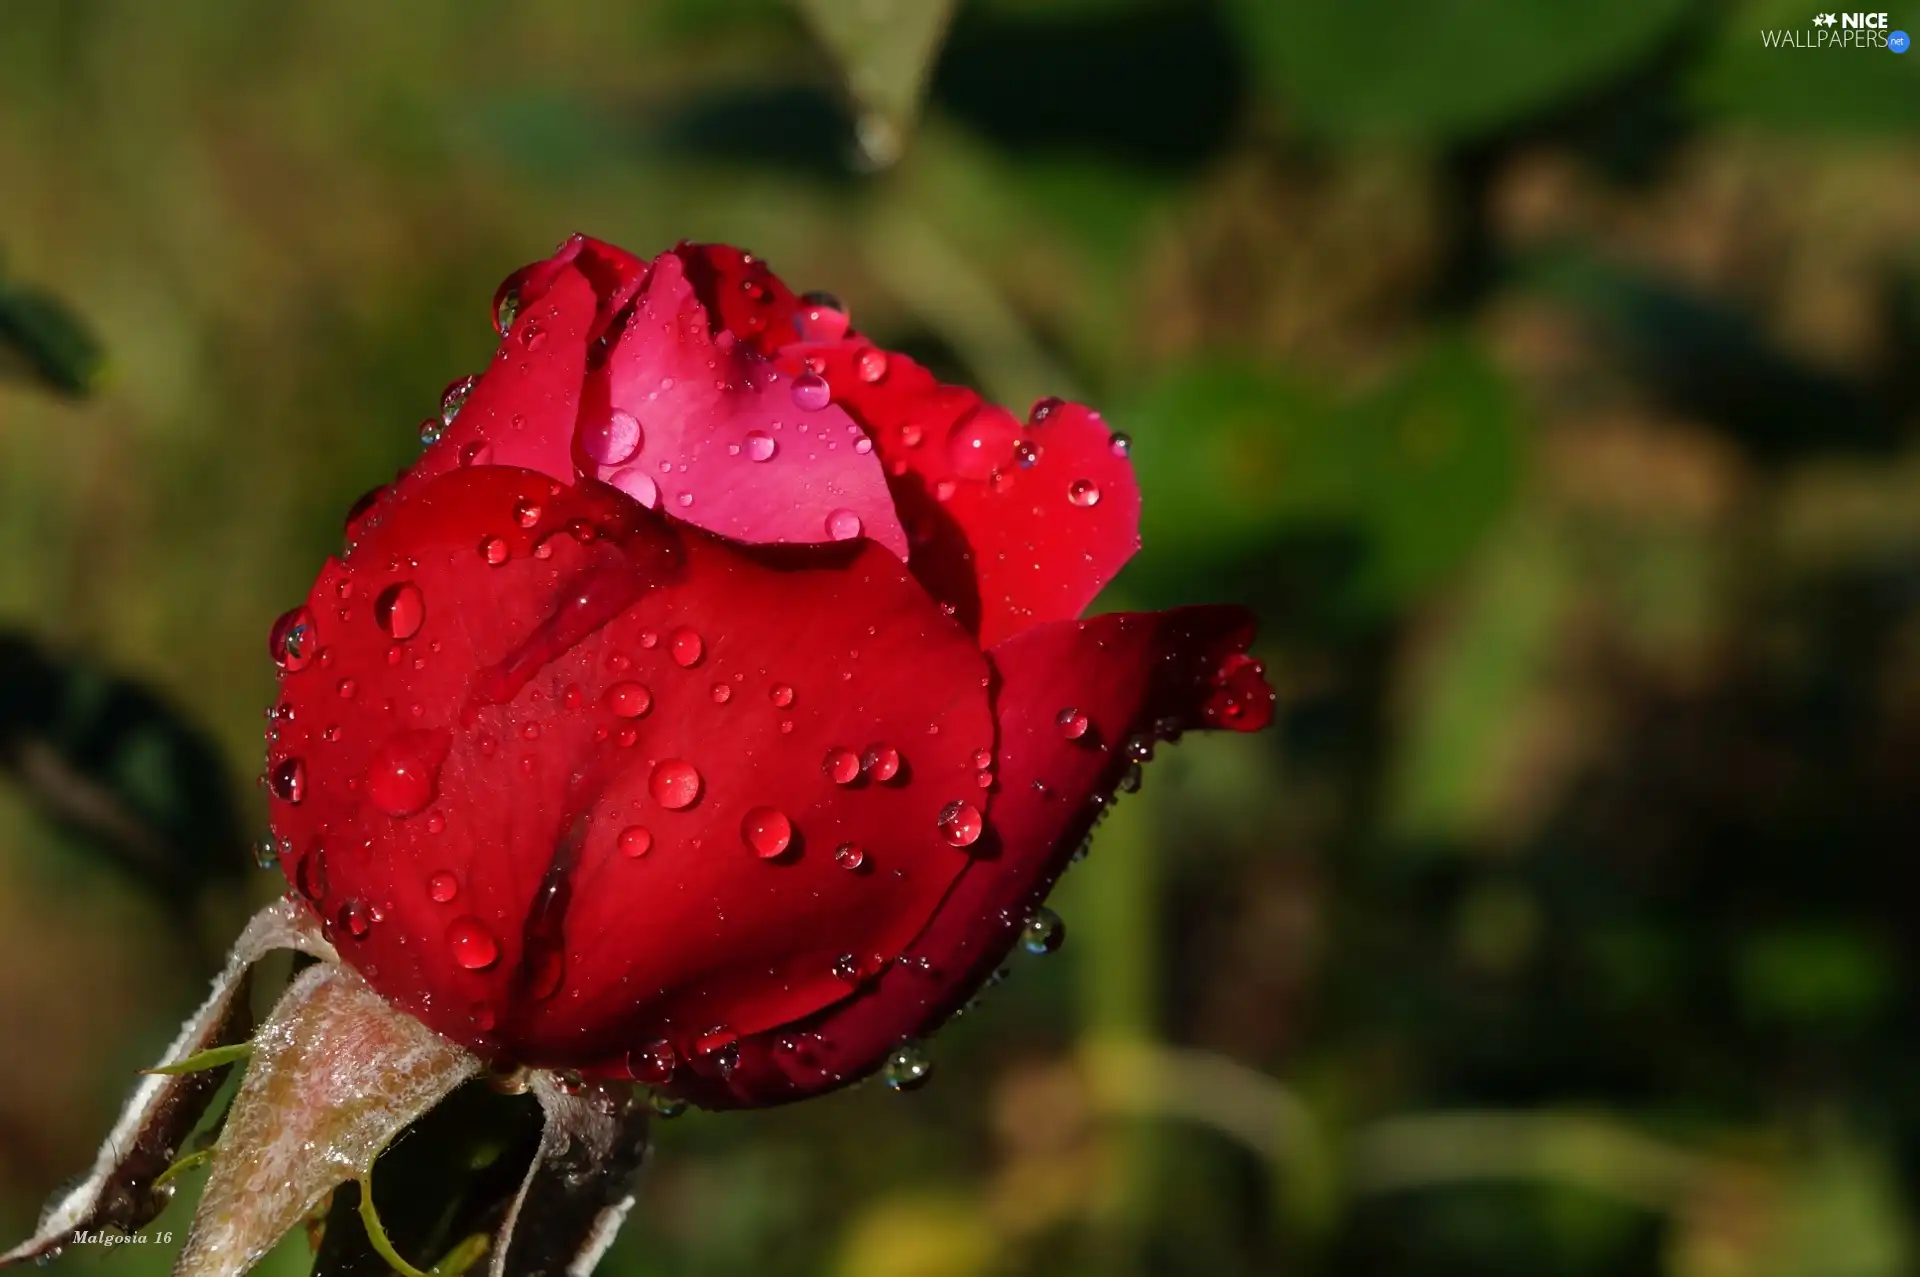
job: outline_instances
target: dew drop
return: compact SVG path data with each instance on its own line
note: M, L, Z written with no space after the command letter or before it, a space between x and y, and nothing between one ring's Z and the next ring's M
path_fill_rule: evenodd
M604 420L583 424L580 430L579 441L582 451L600 466L616 466L627 462L642 446L642 430L638 419L626 411L614 410Z
M755 855L763 859L773 859L785 853L792 842L792 826L787 816L774 807L759 806L749 810L743 818L741 825L742 838Z
M308 899L317 903L327 895L329 886L324 847L316 844L301 861L297 869L298 884L302 892Z
M675 663L683 668L690 668L698 664L704 655L704 644L699 634L690 628L683 627L674 631L669 640L669 648L671 657Z
M479 546L479 553L488 564L498 566L505 563L509 556L509 546L503 538L496 536L491 536L482 540Z
M680 810L691 806L699 798L703 782L699 772L691 763L681 759L666 759L655 765L649 777L649 791L656 802L670 810Z
M1055 952L1063 944L1065 937L1065 924L1056 912L1045 906L1040 906L1029 915L1022 928L1020 943L1027 952L1038 955Z
M745 437L745 453L753 462L767 462L775 456L777 449L777 443L769 434L760 430L748 431Z
M1124 433L1116 432L1111 437L1109 441L1109 450L1112 455L1122 458L1127 458L1130 454L1132 443L1130 436Z
M366 785L368 799L377 809L394 818L409 817L425 808L434 798L440 765L447 751L447 743L443 733L421 730L408 730L390 737L376 750L368 767Z
M391 638L397 641L409 639L419 631L424 620L425 610L424 597L420 589L411 582L400 582L388 586L377 596L374 607L374 617L379 628Z
M970 846L978 840L984 828L984 824L978 808L966 801L953 801L943 808L937 819L937 826L943 838L951 845L957 847Z
M724 683L714 683L711 689L711 698L715 704L724 704L730 701L732 693L731 687Z
M793 704L795 697L795 691L791 686L783 683L776 683L769 689L769 698L776 707L787 708Z
M441 417L443 425L448 426L452 425L477 383L477 377L469 376L451 381L443 392L441 403Z
M850 540L861 535L863 527L860 517L851 509L839 508L830 512L826 519L825 525L828 536L833 540L838 541Z
M1042 453L1040 446L1028 440L1022 440L1015 448L1014 458L1017 466L1021 469L1031 469L1039 463Z
M860 351L855 360L856 373L863 382L870 384L878 383L886 377L889 367L889 358L886 352L874 347L866 347Z
M341 678L336 685L336 692L340 698L350 700L354 698L357 692L357 682L351 678Z
M1065 739L1076 740L1085 736L1091 725L1088 716L1076 708L1070 706L1061 709L1055 719L1057 725Z
M1060 409L1064 406L1065 401L1058 397L1049 396L1036 401L1029 413L1029 424L1035 426L1043 425Z
M341 905L335 916L335 930L345 934L353 939L363 939L370 932L372 920L367 906L357 898L350 898Z
M455 962L462 968L472 971L486 970L495 964L500 956L498 942L479 919L471 916L463 916L450 923L447 932L447 940Z
M305 797L306 770L303 760L297 757L289 757L273 768L269 778L269 790L274 797L293 805L301 803Z
M908 1042L900 1044L889 1056L881 1074L886 1086L896 1092L907 1092L925 1085L932 1075L932 1064L918 1043Z
M632 681L623 681L611 685L604 694L603 701L607 708L619 717L630 719L644 715L651 709L652 699L649 689L643 684Z
M1093 481L1083 478L1072 481L1068 491L1068 499L1074 506L1088 508L1098 504L1101 498L1100 489Z
M543 512L540 503L527 499L522 499L515 504L513 511L515 521L522 529L531 529L540 522Z
M849 326L849 317L836 297L825 292L809 292L801 297L802 307L794 314L793 325L800 340L806 342L838 342L845 334Z
M834 864L847 871L857 871L865 864L865 852L858 844L849 842L840 844L833 853Z
M949 429L946 445L949 461L958 477L975 480L985 480L1012 460L1019 437L1019 427L1010 414L994 407L981 407L965 415Z
M617 471L609 480L610 484L646 508L652 509L657 506L659 496L657 482L640 467L636 466Z
M826 379L809 371L793 380L790 390L791 398L796 407L804 411L816 411L824 408L830 403L832 395L831 388Z
M859 777L861 769L861 758L852 751L844 748L833 748L828 750L823 761L823 770L835 783L844 786L852 783Z
M290 673L305 669L312 661L318 649L313 616L308 607L300 606L288 611L276 620L269 637L269 651L276 665Z
M902 760L898 750L883 743L876 743L869 746L863 755L862 766L874 781L883 783L892 780L900 772Z
M652 832L643 826L633 825L623 829L617 838L616 844L620 854L630 859L636 859L646 856L653 846Z
M418 438L423 447L430 447L438 442L443 437L444 425L441 419L432 415L421 420L417 430Z
M452 872L443 870L431 875L427 884L429 897L436 903L448 903L455 899L459 892L458 880Z
M971 757L972 764L976 771L983 771L988 769L992 766L993 758L992 750L982 748L975 751Z
M663 1038L629 1053L626 1062L629 1075L634 1081L653 1086L661 1085L670 1080L678 1064L677 1054L672 1044Z

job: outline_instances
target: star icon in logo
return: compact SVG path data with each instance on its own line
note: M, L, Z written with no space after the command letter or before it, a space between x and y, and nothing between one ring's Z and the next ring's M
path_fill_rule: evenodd
M1829 27L1836 25L1837 20L1835 13L1823 13L1816 16L1812 21L1814 26Z

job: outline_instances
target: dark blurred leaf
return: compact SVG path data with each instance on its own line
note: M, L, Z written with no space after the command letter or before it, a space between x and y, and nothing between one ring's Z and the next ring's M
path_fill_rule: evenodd
M1313 131L1343 137L1377 137L1441 141L1481 135L1603 83L1652 53L1687 10L1691 0L1617 0L1601 5L1556 0L1437 0L1413 10L1393 0L1232 0L1227 4L1272 90Z
M1809 24L1817 10L1799 0L1753 0L1730 7L1717 41L1692 78L1697 102L1710 112L1727 119L1790 131L1855 136L1877 134L1910 135L1919 129L1920 57L1894 55L1884 49L1766 47L1761 32L1788 31L1808 40L1818 29ZM1920 23L1920 13L1909 12L1903 20L1910 26ZM1895 13L1891 25L1898 29L1904 18Z
M14 367L55 389L70 395L85 395L98 387L105 368L104 349L86 324L52 296L0 279L0 371Z
M24 637L0 633L0 766L23 786L43 811L169 900L184 900L210 879L237 876L249 866L232 790L217 746L194 724L144 686L83 663L54 657Z
M1151 582L1156 572L1182 579L1208 562L1241 562L1281 547L1283 554L1318 546L1321 552L1344 554L1326 585L1331 611L1366 616L1404 604L1455 566L1509 502L1516 479L1519 442L1514 406L1504 381L1476 350L1451 341L1437 346L1378 390L1351 403L1336 403L1274 371L1221 363L1193 365L1162 378L1135 409L1118 417L1137 432L1136 451L1145 498L1143 538L1149 550L1135 583Z
M953 0L793 0L816 35L840 65L850 95L860 110L858 133L862 151L870 162L883 167L897 159L917 117L929 73L952 12Z

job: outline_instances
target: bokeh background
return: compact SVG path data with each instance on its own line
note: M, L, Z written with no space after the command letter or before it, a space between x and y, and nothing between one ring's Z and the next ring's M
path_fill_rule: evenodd
M1763 27L1811 34L1812 0L945 0L176 1L10 0L0 10L0 1059L0 1232L22 1234L55 1184L84 1166L121 1096L201 994L216 952L278 882L252 865L270 619L302 595L354 496L408 462L443 383L484 365L495 282L578 228L649 253L687 236L749 246L799 288L831 288L864 329L1021 408L1045 393L1085 397L1135 438L1147 544L1104 605L1238 599L1258 609L1282 710L1274 732L1165 750L1055 895L1071 936L1060 954L1031 958L932 1043L933 1084L904 1097L874 1085L785 1111L669 1122L640 1206L604 1272L644 1275L1323 1274L1411 1277L1891 1277L1920 1270L1920 927L1920 54L1763 48ZM64 1258L74 1277L158 1277L171 1247ZM296 1237L263 1270L295 1277L309 1260Z

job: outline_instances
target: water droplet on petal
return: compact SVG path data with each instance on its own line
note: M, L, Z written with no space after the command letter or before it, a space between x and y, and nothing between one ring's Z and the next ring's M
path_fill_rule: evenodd
M1031 469L1039 463L1042 453L1040 446L1028 440L1022 440L1015 448L1014 458L1017 466L1022 469Z
M305 795L306 771L303 760L297 757L289 757L273 768L269 778L269 790L273 796L290 804L297 805L303 801Z
M882 1072L883 1080L888 1088L897 1092L911 1091L924 1085L932 1075L932 1064L917 1042L906 1042L897 1047L889 1056Z
M620 470L609 478L610 484L646 508L652 509L657 506L659 494L656 481L639 467L635 466Z
M889 369L889 357L885 351L872 347L866 347L860 351L855 360L856 373L863 382L870 384L877 383L884 379Z
M1058 397L1049 396L1036 401L1029 413L1029 424L1035 426L1044 425L1066 402Z
M724 704L730 701L732 693L731 687L724 683L714 683L711 689L711 698L715 704Z
M297 882L302 892L308 899L317 903L327 895L329 886L324 848L316 844L301 861L297 868Z
M831 388L826 379L810 371L793 380L790 390L791 398L796 407L804 411L817 411L827 406L831 401L832 395Z
M699 798L703 782L699 772L691 763L681 759L666 759L655 765L649 777L649 791L656 802L670 810L680 810L691 806Z
M1012 460L1019 437L1019 427L1010 414L993 406L983 406L965 415L950 428L947 438L948 459L956 474L965 479L985 480Z
M763 431L754 430L748 432L745 438L745 453L753 462L765 462L770 460L776 455L777 443L770 435Z
M787 850L792 840L792 826L787 816L776 808L765 806L757 806L748 811L741 823L742 838L755 855L763 859L777 858Z
M499 959L499 943L478 918L464 915L450 923L447 932L447 940L455 962L467 971L482 971L493 966Z
M491 536L482 540L478 548L483 559L490 565L497 566L504 564L508 559L510 553L508 544L502 537Z
M391 638L397 641L409 639L421 628L425 612L424 595L412 582L400 582L389 586L377 596L374 607L374 617L379 628Z
M653 839L651 832L643 826L633 825L622 830L616 841L619 853L630 859L637 859L646 855L652 849Z
M362 939L370 932L372 920L367 906L357 898L351 898L342 903L335 916L335 931L346 935L353 939Z
M836 784L845 785L853 783L859 776L861 769L861 760L853 751L843 748L834 748L828 750L823 761L823 770Z
M1071 503L1077 507L1086 508L1097 505L1101 498L1100 488L1092 481L1084 478L1074 480L1068 488L1068 497Z
M1116 457L1125 458L1129 456L1132 442L1130 436L1124 433L1116 432L1111 437L1109 441L1109 452Z
M785 708L793 704L795 697L795 691L791 686L783 683L776 683L770 688L769 695L770 700L776 707Z
M1055 721L1064 737L1071 740L1076 740L1084 737L1091 725L1089 717L1074 707L1064 707L1058 714Z
M634 1081L653 1086L661 1085L670 1080L678 1064L677 1054L672 1044L663 1038L628 1053L627 1068L630 1076Z
M690 628L683 627L674 631L669 640L671 657L676 664L684 668L690 668L698 664L704 653L704 644L699 634Z
M937 819L937 826L943 838L951 845L957 847L970 846L978 840L984 828L984 823L978 808L968 802L954 801L943 808Z
M1027 919L1022 928L1020 943L1026 951L1037 955L1054 952L1063 944L1065 937L1065 925L1056 912L1044 906L1039 906Z
M449 427L453 424L477 382L477 377L469 376L451 381L443 392L441 403L441 417L444 425Z
M543 513L542 507L535 501L524 499L516 502L513 511L515 521L522 529L531 529L539 523Z
M442 438L444 430L444 424L440 418L431 416L423 419L419 424L417 432L419 440L423 447L430 447L438 442Z
M849 842L840 844L833 853L834 863L846 871L857 871L865 864L864 850L857 844Z
M378 809L393 818L403 818L423 810L434 798L441 762L447 753L447 742L443 733L421 730L408 730L390 737L376 750L368 767L366 783L368 800Z
M900 772L902 760L898 750L883 743L876 743L869 746L862 758L863 768L874 781L883 783L893 779Z
M830 538L837 541L852 539L861 535L863 528L862 522L858 515L850 509L841 508L831 511L826 519L826 530Z
M604 694L603 701L607 708L621 718L636 718L646 714L650 709L652 700L650 690L643 684L632 681L623 681L611 685Z
M642 446L642 430L638 419L626 411L614 410L602 421L584 423L581 428L579 440L582 451L600 466L616 466L628 461Z
M992 766L993 758L992 750L984 749L975 750L971 757L972 764L976 770L986 770Z
M297 672L307 667L312 661L318 649L313 616L308 607L300 606L288 611L276 620L269 637L269 651L276 665L290 673Z
M428 879L428 894L435 903L447 903L456 898L459 892L458 880L452 872L443 870L435 873Z

